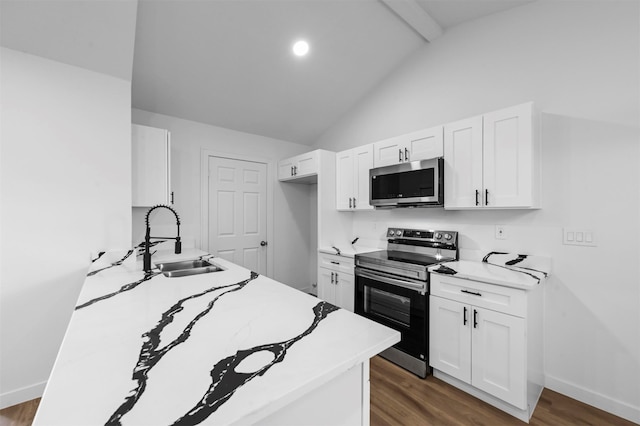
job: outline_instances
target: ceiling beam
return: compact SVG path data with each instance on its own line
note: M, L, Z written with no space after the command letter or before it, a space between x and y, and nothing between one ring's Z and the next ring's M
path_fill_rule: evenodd
M443 34L443 30L441 26L418 4L416 0L380 0L401 18L422 37L428 42L434 41Z

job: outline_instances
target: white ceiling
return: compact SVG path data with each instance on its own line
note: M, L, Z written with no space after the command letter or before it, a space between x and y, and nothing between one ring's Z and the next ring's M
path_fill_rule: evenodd
M0 0L0 42L3 46L127 79L132 78L132 107L140 109L303 144L310 144L377 85L402 62L435 37L424 35L413 21L413 17L428 18L430 34L439 34L456 25L523 4L532 0L328 0L139 0L136 19L136 0ZM297 58L291 54L291 45L298 37L308 40L312 49L307 57ZM409 20L415 29L399 16L393 3L408 3L412 7ZM135 49L132 42L135 27Z

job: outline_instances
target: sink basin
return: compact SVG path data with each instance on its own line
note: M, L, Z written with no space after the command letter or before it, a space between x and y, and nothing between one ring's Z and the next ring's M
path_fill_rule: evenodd
M222 271L223 269L205 260L199 259L189 260L174 262L168 262L155 264L162 273L167 277L180 277L215 272Z

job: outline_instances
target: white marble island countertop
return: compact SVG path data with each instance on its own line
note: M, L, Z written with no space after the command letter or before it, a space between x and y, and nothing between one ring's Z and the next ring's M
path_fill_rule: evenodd
M169 279L156 270L145 274L142 270L142 262L131 255L118 265L110 266L125 256L108 253L93 263L81 292L33 425L92 425L249 424L257 422L399 341L400 333L217 257L210 260L224 271ZM180 255L167 254L163 258L177 260L211 256L195 249ZM153 264L163 259L159 252L152 259Z

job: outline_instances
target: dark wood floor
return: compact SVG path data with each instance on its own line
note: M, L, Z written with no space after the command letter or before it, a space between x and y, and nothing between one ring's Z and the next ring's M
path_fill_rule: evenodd
M371 361L371 426L424 425L473 425L480 426L525 425L525 423L432 376L422 379L380 357L374 357ZM596 425L601 426L610 425L631 426L635 424L545 388L530 422L532 426Z
M374 357L371 362L371 426L399 426L456 425L493 426L524 425L526 424L485 403L431 376L423 380L387 361L379 357ZM545 389L530 422L531 426L572 426L576 425L613 426L631 426L635 424L552 391ZM30 426L41 399L35 399L0 411L0 426Z

